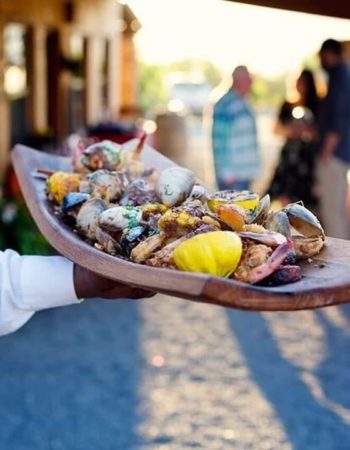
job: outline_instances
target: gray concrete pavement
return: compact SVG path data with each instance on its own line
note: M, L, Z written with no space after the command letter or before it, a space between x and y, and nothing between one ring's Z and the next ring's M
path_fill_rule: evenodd
M5 450L135 450L142 449L173 450L198 448L209 450L235 449L264 450L346 450L350 448L350 366L349 362L350 330L350 306L337 307L316 311L264 314L242 312L160 296L144 301L89 301L77 306L41 312L16 334L0 339L0 448Z

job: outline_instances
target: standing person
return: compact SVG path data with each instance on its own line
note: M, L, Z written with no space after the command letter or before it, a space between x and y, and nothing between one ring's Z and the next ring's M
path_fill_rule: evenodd
M252 181L259 173L260 169L260 160L258 148L256 125L254 115L246 100L247 95L251 92L252 79L250 74L245 66L237 66L234 70L232 76L233 81L230 88L218 101L214 106L213 116L212 137L213 153L215 170L217 185L220 190L228 189L243 190L249 189Z
M348 192L347 173L350 167L350 73L349 69L342 59L342 46L340 42L329 38L322 44L319 54L321 65L327 72L329 77L328 86L328 91L321 108L319 125L320 137L320 157L318 172L319 178L320 196L321 216L327 235L338 238L349 239L350 235L350 227L346 210L346 201Z
M296 82L296 88L299 98L294 102L285 101L281 107L275 129L276 134L283 136L285 141L281 150L279 161L268 190L273 200L279 200L283 206L289 203L302 200L306 207L312 210L317 210L317 197L315 193L316 135L316 121L318 116L319 102L312 72L308 70L302 70Z

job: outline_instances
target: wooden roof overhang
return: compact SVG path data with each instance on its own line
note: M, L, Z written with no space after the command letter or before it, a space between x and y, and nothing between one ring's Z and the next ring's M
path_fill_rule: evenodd
M350 19L350 5L348 0L239 0L239 3L252 4L252 5L268 7L300 12L330 16L347 19ZM225 0L229 2L234 0Z

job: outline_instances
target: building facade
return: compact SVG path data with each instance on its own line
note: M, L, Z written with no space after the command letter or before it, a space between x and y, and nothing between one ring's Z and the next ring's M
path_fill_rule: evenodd
M0 176L2 176L7 165L10 149L16 142L28 142L29 137L50 138L57 144L69 133L83 126L108 119L117 119L124 102L136 104L136 86L137 80L135 58L132 39L139 26L136 18L126 6L118 4L117 0L17 0L12 2L0 0L0 114L2 125L0 136ZM123 93L124 88L128 90L128 94Z

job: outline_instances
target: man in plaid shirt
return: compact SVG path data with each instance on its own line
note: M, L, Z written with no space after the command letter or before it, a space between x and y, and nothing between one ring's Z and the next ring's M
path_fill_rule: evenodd
M237 66L232 75L233 81L232 85L228 91L222 96L214 106L213 117L212 136L213 152L217 184L220 190L227 189L245 190L250 188L251 181L258 176L260 169L260 159L257 140L257 134L255 120L253 113L245 100L251 89L252 80L250 74L245 66Z

